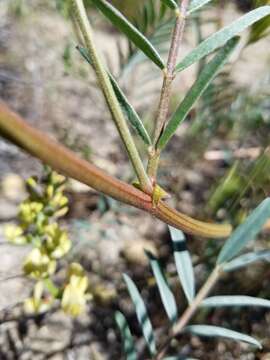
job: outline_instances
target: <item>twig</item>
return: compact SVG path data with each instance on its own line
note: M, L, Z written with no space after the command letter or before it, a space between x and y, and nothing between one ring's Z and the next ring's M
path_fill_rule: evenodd
M149 194L152 194L152 185L147 175L137 149L130 132L122 111L111 84L107 73L96 49L94 42L91 26L87 16L83 2L83 0L72 0L74 11L74 15L83 37L87 49L92 59L94 68L101 87L115 123L124 145L125 145L126 149L143 191Z
M156 177L160 154L159 150L155 147L161 135L165 125L167 119L169 108L170 97L172 89L172 84L174 77L174 71L177 59L181 41L182 41L185 25L185 20L188 7L189 3L189 0L183 0L181 4L180 11L176 11L176 18L175 25L173 30L170 49L168 57L167 66L164 72L163 82L160 99L157 118L155 127L154 136L153 146L149 150L149 159L147 171L148 175L153 179L157 178Z
M188 323L202 302L209 293L218 280L221 273L221 269L218 265L212 272L205 283L202 287L193 301L187 308L179 320L177 321L172 330L172 332L161 347L156 356L153 360L161 360L167 352L169 345L170 347L171 340L181 333L184 328Z

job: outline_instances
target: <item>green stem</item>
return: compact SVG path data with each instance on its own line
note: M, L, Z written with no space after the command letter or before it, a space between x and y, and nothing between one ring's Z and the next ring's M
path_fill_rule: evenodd
M58 289L50 278L47 278L43 280L45 286L49 292L54 298L58 298L59 294L59 289Z
M123 142L125 146L129 157L140 183L142 190L148 194L152 194L152 185L150 180L147 175L137 149L134 142L115 94L111 84L110 80L97 51L94 43L91 25L88 19L83 2L83 0L72 0L74 11L74 15L83 36L86 47L93 61L93 65L99 82L117 128Z

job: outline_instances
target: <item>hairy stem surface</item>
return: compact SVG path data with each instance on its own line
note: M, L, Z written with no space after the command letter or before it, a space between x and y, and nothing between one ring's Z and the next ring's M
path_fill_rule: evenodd
M87 49L93 61L93 65L100 85L119 133L124 144L134 169L141 185L142 190L148 194L152 194L152 185L147 175L137 149L130 132L121 108L113 89L109 78L107 72L104 67L101 59L97 51L94 43L94 39L91 26L87 16L83 2L83 0L72 0L74 11L74 15L77 21L78 26L80 29Z
M172 84L174 76L174 71L180 46L183 36L185 25L185 20L187 9L189 4L189 0L182 0L180 11L176 13L176 17L175 24L172 35L171 44L168 57L167 66L164 72L163 82L160 99L157 117L154 134L153 148L149 152L149 160L147 170L148 175L155 180L160 156L159 150L155 147L160 137L165 126L169 110L170 97L172 89Z

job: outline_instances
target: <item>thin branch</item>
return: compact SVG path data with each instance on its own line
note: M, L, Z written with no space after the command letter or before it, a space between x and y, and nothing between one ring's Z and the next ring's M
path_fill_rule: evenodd
M174 72L181 42L182 41L184 32L186 15L189 3L189 0L183 0L181 4L180 11L176 11L176 17L175 24L172 35L171 44L168 57L167 66L164 72L163 83L161 92L159 105L156 123L155 127L154 136L153 147L149 151L149 160L148 165L147 172L150 177L154 179L156 178L157 169L160 155L159 150L156 149L156 145L161 135L166 123L169 110L170 97L172 89L172 84L174 77Z
M218 265L212 272L205 283L202 287L193 301L187 308L179 320L177 321L172 330L172 332L161 347L156 356L153 360L162 360L167 351L170 345L172 339L174 338L182 332L184 328L189 322L192 317L202 302L207 296L214 286L218 280L222 271Z
M83 37L87 49L93 61L93 65L102 90L121 138L123 143L125 146L130 159L137 176L141 185L142 190L148 194L152 194L152 185L147 175L137 149L130 132L124 116L109 79L107 72L97 51L94 43L94 39L91 26L87 16L83 2L83 0L72 0L74 11L74 15Z

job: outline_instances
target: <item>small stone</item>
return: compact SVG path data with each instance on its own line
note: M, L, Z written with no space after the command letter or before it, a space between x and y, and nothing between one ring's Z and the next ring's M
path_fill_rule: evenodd
M151 252L155 255L157 255L157 250L155 245L153 242L145 240L134 240L133 242L129 241L126 242L124 246L123 254L127 261L134 264L145 265L149 264L148 263L148 259L145 253L145 249Z
M70 179L68 183L68 189L75 192L76 193L86 193L91 191L91 188L88 186L76 180L72 179Z
M8 221L15 218L16 217L18 212L18 208L15 204L10 202L5 199L1 199L0 197L0 220L4 221Z
M24 181L19 175L11 173L7 175L6 175L2 181L1 186L3 195L9 200L17 203L25 199L26 195L26 190Z

